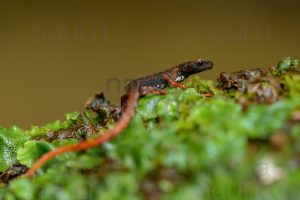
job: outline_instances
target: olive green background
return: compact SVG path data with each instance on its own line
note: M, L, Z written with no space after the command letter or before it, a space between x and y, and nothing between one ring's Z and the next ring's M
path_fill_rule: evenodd
M66 112L81 111L86 100L96 92L104 91L109 99L117 103L123 87L127 79L135 78L163 70L171 66L199 57L213 60L215 64L213 71L201 73L200 77L207 79L215 79L221 71L231 71L243 68L270 66L275 65L279 59L288 55L299 59L299 31L300 27L299 18L299 2L288 0L283 1L257 0L202 1L198 0L188 1L82 1L71 0L53 1L29 1L6 3L1 2L0 11L0 84L1 93L0 106L0 125L6 127L15 124L24 128L28 128L30 124L40 125L58 119L63 119Z

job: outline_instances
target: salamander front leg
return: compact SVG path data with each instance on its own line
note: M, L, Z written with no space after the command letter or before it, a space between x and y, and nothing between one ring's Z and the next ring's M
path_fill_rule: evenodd
M168 82L168 84L174 87L177 87L181 89L185 89L186 87L186 86L171 79L171 77L166 74L163 76L163 77L166 82Z

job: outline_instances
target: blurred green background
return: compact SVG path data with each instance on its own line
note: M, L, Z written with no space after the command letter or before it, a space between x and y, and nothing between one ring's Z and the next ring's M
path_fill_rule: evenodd
M172 1L82 1L75 0L45 1L30 1L1 3L0 12L0 88L1 92L0 109L0 125L6 127L15 124L27 129L31 124L40 125L58 119L63 119L66 112L81 111L86 100L96 92L104 91L108 99L118 104L124 83L128 79L136 78L163 70L171 66L196 58L208 58L214 61L215 67L212 71L199 74L204 79L215 79L221 71L231 71L245 68L271 66L276 64L279 59L288 55L299 59L299 32L300 28L299 17L299 1L250 0L206 1L195 0L187 1L172 0Z

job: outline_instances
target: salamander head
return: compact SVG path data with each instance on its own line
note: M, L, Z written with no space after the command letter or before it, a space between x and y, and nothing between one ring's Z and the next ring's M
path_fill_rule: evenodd
M197 73L207 70L212 69L213 65L213 62L208 60L206 60L198 59L198 60L187 62L182 64L178 66L179 74L179 75L184 77L185 78L186 78L191 75Z

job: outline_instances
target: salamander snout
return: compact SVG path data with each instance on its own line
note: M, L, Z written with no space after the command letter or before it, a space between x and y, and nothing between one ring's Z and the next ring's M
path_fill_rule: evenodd
M185 77L186 78L191 75L197 73L207 70L212 69L213 65L213 62L209 60L199 59L196 60L184 63L178 66L178 68L180 71L180 75Z
M209 60L198 59L195 63L196 66L194 67L198 70L200 70L198 72L204 71L210 69L214 68L213 67L213 62Z

